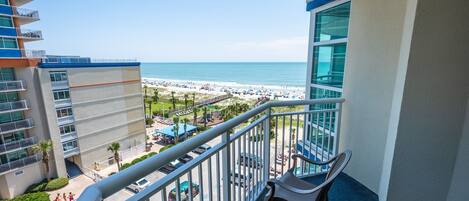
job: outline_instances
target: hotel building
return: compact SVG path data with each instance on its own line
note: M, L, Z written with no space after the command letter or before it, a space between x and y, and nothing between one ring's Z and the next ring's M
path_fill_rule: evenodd
M25 9L20 7L32 0L0 0L0 198L11 198L23 193L29 185L36 183L46 178L45 168L41 160L41 155L33 152L32 147L42 140L51 140L54 148L50 153L50 177L75 176L85 169L96 168L97 164L102 167L110 164L112 155L106 148L110 143L119 142L122 149L142 145L145 141L145 130L140 79L139 62L93 62L90 58L76 57L45 56L45 51L33 51L24 49L24 42L42 40L42 32L22 29L23 25L39 20L39 15L37 11Z

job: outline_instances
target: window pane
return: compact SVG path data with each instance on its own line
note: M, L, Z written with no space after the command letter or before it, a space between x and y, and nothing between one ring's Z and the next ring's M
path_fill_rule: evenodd
M5 38L3 39L4 41L4 48L17 48L17 44L16 39Z
M315 31L314 42L324 41L338 39L347 38L350 12L350 2L319 12L316 14Z
M13 27L13 23L12 22L11 17L1 16L0 17L0 26L7 27ZM0 4L1 4L1 0L0 0Z
M0 0L0 4L6 5L10 5L8 3L8 0Z
M345 62L346 44L342 44L328 45L322 46L318 46L314 48L313 62L312 79L312 83L335 87L342 88L343 82L343 78Z

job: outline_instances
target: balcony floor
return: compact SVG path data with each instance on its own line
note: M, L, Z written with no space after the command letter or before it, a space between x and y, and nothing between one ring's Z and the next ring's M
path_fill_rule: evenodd
M329 192L329 201L378 201L378 196L370 190L360 183L351 177L347 175L342 173L337 178L332 186L331 190ZM324 181L325 175L319 175L317 176L309 177L302 179L304 180L317 185Z

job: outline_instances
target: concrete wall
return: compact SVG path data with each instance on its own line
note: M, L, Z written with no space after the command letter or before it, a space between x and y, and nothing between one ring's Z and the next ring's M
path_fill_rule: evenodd
M461 0L448 2L436 0L420 0L417 5L406 75L395 145L387 199L392 200L417 200L438 201L446 199L451 180L463 126L469 89L469 72L467 56L469 50L468 41L469 27L467 21L469 14L467 10L469 2ZM402 185L412 187L407 188Z
M352 2L351 11L347 55L344 82L344 91L343 96L346 100L344 105L341 131L340 150L349 149L353 150L353 157L346 170L349 174L378 194L383 165L383 159L385 152L386 137L388 133L388 125L390 118L396 76L398 72L398 68L401 49L407 4L407 0L361 0Z
M450 201L466 201L469 197L468 185L469 177L469 154L468 156L469 150L469 100L466 106L466 114L464 127L462 136L460 141L458 153L455 166L453 173L452 180L447 200Z
M0 176L0 198L9 199L24 193L27 188L33 183L37 183L43 180L42 174L42 163L36 163L27 166L19 170L13 171L7 174Z

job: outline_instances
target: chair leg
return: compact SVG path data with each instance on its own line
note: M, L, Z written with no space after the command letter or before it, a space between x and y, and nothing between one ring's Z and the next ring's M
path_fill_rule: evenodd
M275 185L274 181L267 181L267 183L266 187L268 190L268 191L264 198L264 201L272 201L274 200L273 197L275 193Z

